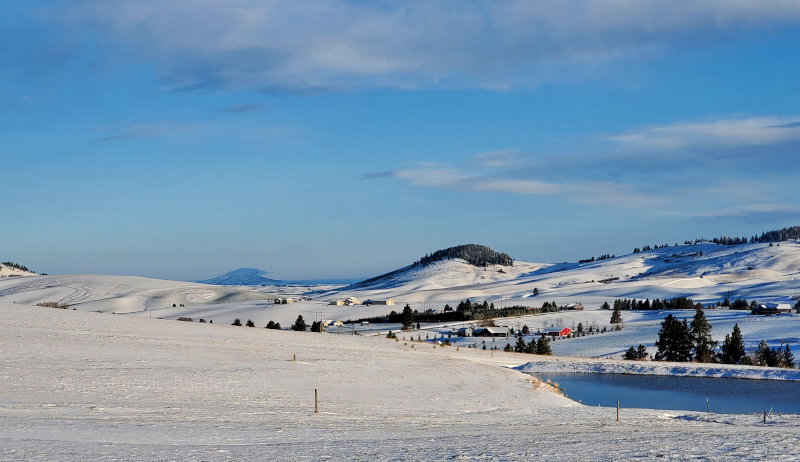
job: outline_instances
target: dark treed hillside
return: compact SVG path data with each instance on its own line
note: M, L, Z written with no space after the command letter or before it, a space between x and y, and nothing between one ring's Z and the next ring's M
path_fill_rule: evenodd
M755 235L750 237L749 240L745 237L738 237L722 236L711 239L697 239L694 243L703 242L711 242L724 245L737 245L757 242L761 243L778 242L800 239L800 226L795 226L791 227L787 227L777 230L768 231L763 233L759 236Z
M425 256L413 264L416 266L425 266L434 262L449 259L462 259L471 264L477 266L486 266L494 264L509 266L513 266L513 260L508 254L497 252L486 246L475 244L467 244L436 251L429 255Z
M3 265L8 266L22 271L31 272L35 272L23 265L8 261L6 262L2 262Z

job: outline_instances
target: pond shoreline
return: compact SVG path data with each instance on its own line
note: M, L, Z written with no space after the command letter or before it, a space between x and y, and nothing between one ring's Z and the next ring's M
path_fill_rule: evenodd
M654 361L635 361L577 358L539 357L513 368L521 372L530 373L578 373L644 375L748 379L759 380L800 381L800 370L752 366L747 366L720 364L658 362Z

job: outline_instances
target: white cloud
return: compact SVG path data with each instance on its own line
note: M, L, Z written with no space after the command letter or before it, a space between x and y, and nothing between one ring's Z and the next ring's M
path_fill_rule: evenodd
M622 147L648 151L675 150L696 147L732 147L766 145L787 141L800 140L800 124L796 124L799 118L760 117L751 117L747 118L733 118L703 121L693 121L645 127L618 134L606 135L605 137Z
M59 8L42 9L39 17L81 30L90 30L113 43L125 45L136 55L156 64L169 84L181 89L236 86L279 89L335 88L361 86L422 87L476 87L500 89L529 84L565 65L595 64L633 54L646 53L677 44L683 45L723 39L739 32L800 24L800 3L793 0L725 0L656 2L643 0L571 0L544 2L521 0L440 0L409 0L401 2L326 0L193 0L114 2L103 0L75 0Z

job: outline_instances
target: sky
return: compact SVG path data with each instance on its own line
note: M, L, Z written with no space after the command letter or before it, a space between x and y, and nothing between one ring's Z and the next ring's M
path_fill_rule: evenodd
M794 0L726 0L657 2L636 0L487 1L239 0L110 1L106 0L4 0L0 7L0 168L5 181L0 206L0 259L19 262L40 272L120 274L183 280L205 279L239 267L259 267L278 279L370 277L408 264L429 252L459 244L480 242L522 261L557 262L632 251L637 246L721 235L748 236L800 222L800 3Z

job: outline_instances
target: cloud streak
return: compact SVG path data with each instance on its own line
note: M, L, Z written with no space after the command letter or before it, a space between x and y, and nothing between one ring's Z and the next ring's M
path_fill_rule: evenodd
M645 150L650 152L713 147L740 147L764 145L800 140L800 121L796 118L760 117L751 117L747 118L731 118L714 120L682 122L638 128L627 132L605 136L605 138L626 149Z
M296 90L321 88L386 87L402 88L467 87L502 89L534 83L565 66L592 66L624 57L646 54L668 47L702 44L754 30L767 30L800 23L800 3L784 0L764 0L759 2L678 0L670 2L599 0L574 0L555 2L457 0L388 2L329 0L290 1L286 0L197 0L110 2L103 0L77 0L65 6L39 10L39 19L75 30L88 30L156 65L167 85L178 90L201 91L233 87Z

